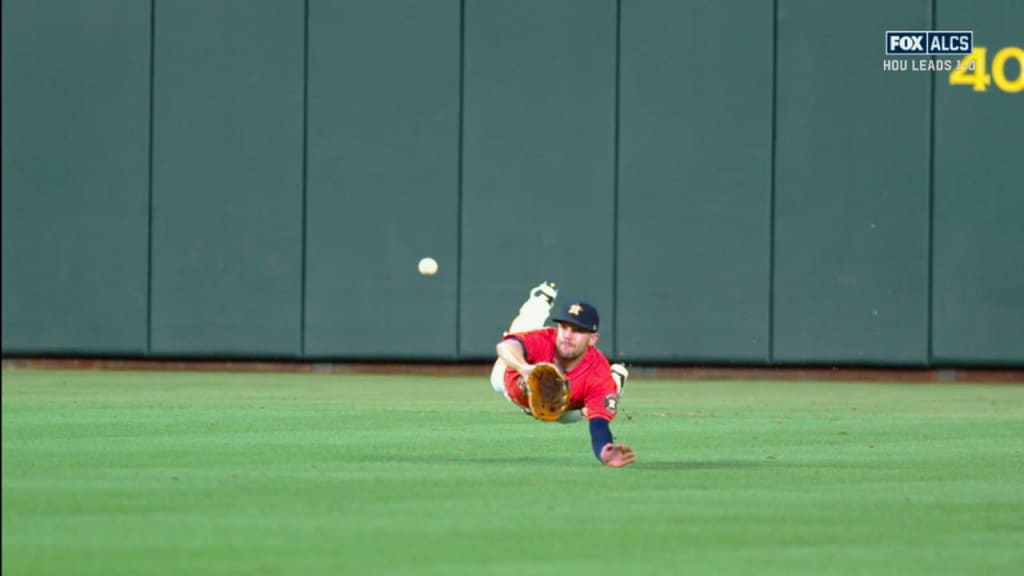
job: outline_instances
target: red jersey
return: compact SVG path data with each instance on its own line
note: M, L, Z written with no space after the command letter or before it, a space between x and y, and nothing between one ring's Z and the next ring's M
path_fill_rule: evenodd
M578 410L585 407L588 420L598 418L610 421L616 417L618 399L616 383L612 380L610 365L604 354L594 347L589 347L576 367L566 374L570 387L570 399L569 410ZM524 349L526 361L531 364L544 363L555 363L557 328L542 328L542 329L508 335L505 339L514 339L520 342ZM511 400L518 405L528 409L528 402L524 391L519 384L520 374L510 367L504 374L505 388Z

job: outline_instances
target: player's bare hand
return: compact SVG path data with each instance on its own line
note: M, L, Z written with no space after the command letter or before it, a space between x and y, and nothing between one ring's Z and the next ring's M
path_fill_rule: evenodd
M626 466L635 462L636 456L634 450L625 444L620 444L608 443L602 448L600 457L602 462L607 466L616 468Z

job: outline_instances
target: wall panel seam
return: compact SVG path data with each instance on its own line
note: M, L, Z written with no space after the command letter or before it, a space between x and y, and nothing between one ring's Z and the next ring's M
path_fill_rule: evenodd
M456 226L455 317L455 358L462 358L461 343L461 319L462 299L461 295L462 279L463 208L464 160L464 124L465 76L465 39L466 17L465 0L459 0L459 73L457 133L456 200L457 219Z
M934 209L935 137L935 112L936 74L930 74L929 98L928 159L928 222L926 231L928 256L927 261L926 329L926 351L925 366L933 366L933 290L934 250L933 246L934 232ZM937 0L931 0L930 29L935 31L937 22L936 12L937 8Z
M773 0L772 13L772 57L771 120L769 182L769 244L768 248L769 270L767 291L768 303L768 343L767 364L775 364L774 345L775 300L774 296L775 280L775 244L776 166L776 153L778 145L777 117L778 113L778 34L779 30L778 21L778 0Z
M151 0L150 5L149 70L148 148L147 203L147 283L146 306L146 339L144 355L149 356L152 350L153 271L154 267L153 256L154 233L153 229L154 173L154 144L155 86L155 46L156 24L156 0Z
M618 312L619 232L620 221L619 216L620 171L621 101L621 54L622 0L616 0L615 43L614 97L613 128L613 193L612 270L611 303L613 312L612 349L613 358L619 356L618 341L617 335L619 330Z
M305 324L307 270L308 202L308 144L309 140L308 129L309 77L309 13L310 9L309 0L304 0L303 45L303 80L302 127L301 210L300 240L301 244L299 329L299 357L305 357Z

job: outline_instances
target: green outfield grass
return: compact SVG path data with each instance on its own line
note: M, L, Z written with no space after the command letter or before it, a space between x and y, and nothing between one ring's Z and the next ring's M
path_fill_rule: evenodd
M1024 386L1002 385L631 381L612 430L639 452L636 466L606 470L593 459L586 425L541 424L524 416L491 391L484 377L4 371L2 387L2 570L4 575L279 574L593 575L598 574L1024 574Z

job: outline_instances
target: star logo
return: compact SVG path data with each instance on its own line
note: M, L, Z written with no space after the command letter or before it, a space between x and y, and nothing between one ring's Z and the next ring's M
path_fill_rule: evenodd
M605 398L605 407L609 412L613 414L617 412L617 407L619 399L616 394L608 394Z
M583 311L583 307L578 304L573 304L568 308L568 313L574 316L579 316Z

